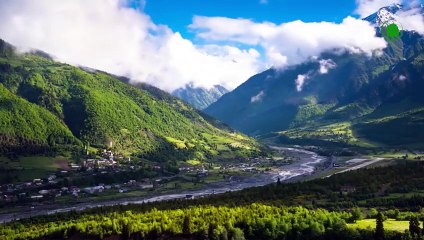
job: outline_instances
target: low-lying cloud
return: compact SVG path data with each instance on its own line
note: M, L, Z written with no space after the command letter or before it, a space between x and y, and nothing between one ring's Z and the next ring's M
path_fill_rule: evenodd
M261 101L265 95L264 91L260 91L257 95L251 97L251 103L253 103Z
M314 59L314 61L318 61L320 67L316 70L311 70L304 74L299 74L295 80L296 90L300 93L303 89L308 80L318 75L322 75L326 74L332 69L336 68L337 64L331 59L325 59L317 60L319 59Z
M319 72L321 74L327 74L331 68L332 69L335 68L337 66L335 62L331 59L323 59L319 61L320 65Z

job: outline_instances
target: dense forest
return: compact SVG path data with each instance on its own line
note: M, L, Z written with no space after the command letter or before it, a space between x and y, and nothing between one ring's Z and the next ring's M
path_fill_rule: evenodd
M272 206L261 204L252 204L247 206L233 207L195 206L183 209L169 210L162 210L152 209L143 213L128 211L117 213L73 215L69 214L66 221L59 217L52 217L36 220L26 220L21 223L14 223L6 225L0 232L0 236L4 236L4 239L57 239L61 238L80 239L102 239L112 236L120 236L120 239L233 239L241 240L246 239L371 239L374 233L370 231L360 231L347 228L346 223L353 215L347 212L331 212L321 209L311 210L301 207ZM394 239L400 235L388 232L387 236L395 235Z

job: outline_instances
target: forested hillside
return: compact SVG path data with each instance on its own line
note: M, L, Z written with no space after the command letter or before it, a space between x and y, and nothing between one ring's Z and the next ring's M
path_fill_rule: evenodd
M260 147L255 141L225 128L217 129L218 124L208 121L194 109L176 98L151 86L139 88L130 85L110 74L85 68L79 68L53 61L47 54L40 52L17 54L14 47L0 40L0 85L1 97L0 120L0 139L3 152L14 151L37 147L42 152L46 149L65 147L71 145L110 148L125 155L136 154L158 161L170 161L211 158L215 156L228 157L244 156L257 153Z
M424 142L423 135L424 130L422 117L424 98L421 91L424 87L424 38L417 33L404 31L401 41L390 42L384 51L371 57L364 54L350 53L335 54L329 52L299 65L287 68L283 70L271 69L252 77L232 92L225 95L204 111L237 129L252 135L261 135L277 132L285 138L283 142L316 144L329 142L366 147L377 146L406 146L417 147ZM387 131L382 129L392 129Z
M0 148L8 146L17 146L22 145L35 147L35 148L27 148L28 153L41 150L36 147L45 144L78 144L79 142L72 134L65 124L58 119L49 111L35 104L29 102L13 94L2 85L0 83L0 114L1 118L0 131L2 133L0 139Z

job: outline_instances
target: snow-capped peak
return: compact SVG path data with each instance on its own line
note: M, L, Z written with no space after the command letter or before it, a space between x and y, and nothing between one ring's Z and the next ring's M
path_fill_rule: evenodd
M373 24L373 25L380 26L384 23L390 21L394 21L396 18L396 13L400 10L402 9L402 5L398 4L392 4L392 5L380 8L377 12L363 19L365 20Z

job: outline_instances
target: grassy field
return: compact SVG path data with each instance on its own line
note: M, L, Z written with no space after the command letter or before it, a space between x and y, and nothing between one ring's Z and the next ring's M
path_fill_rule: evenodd
M388 152L381 152L374 154L370 154L369 157L378 157L396 159L401 159L416 160L415 158L421 156L423 161L424 159L424 154L420 154L412 153L408 151L395 152L391 151L386 151Z
M189 164L196 166L196 165L200 165L201 163L201 161L194 159L189 160L185 161Z
M187 148L186 143L183 141L170 137L166 137L166 140L169 141L169 142L174 144L178 149L182 149Z
M397 221L394 219L386 219L388 220L384 221L384 226L385 230L388 230L402 232L409 229L409 221ZM358 220L356 223L350 224L347 225L352 228L363 229L375 229L376 224L376 220L374 219L366 219L362 220Z
M0 178L0 182L4 181L3 177L6 177L6 175L14 179L19 179L20 181L24 181L31 180L35 178L39 178L46 177L49 172L68 167L67 166L68 160L66 157L53 157L35 156L30 157L21 157L16 160L11 160L5 157L0 157L0 165L3 169L0 169L1 176Z
M337 123L333 123L313 126L313 125L307 127L295 128L283 131L279 134L282 134L293 139L313 139L330 142L339 142L360 147L368 147L366 148L378 147L379 145L361 138L358 138L355 133L352 129L352 123L348 122L341 122Z

